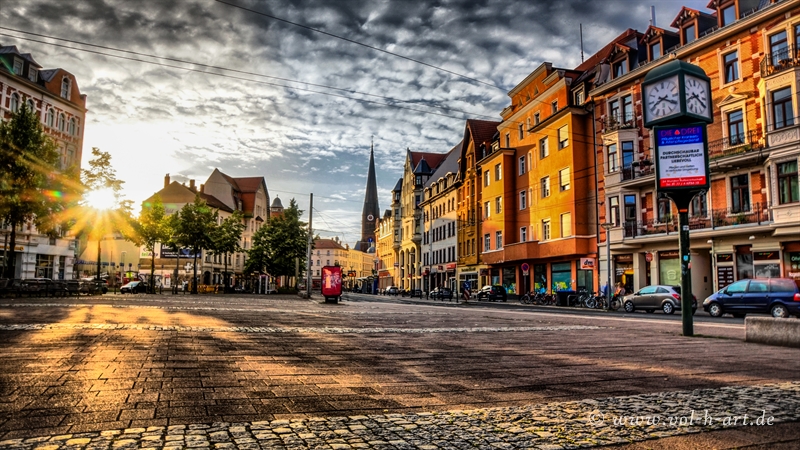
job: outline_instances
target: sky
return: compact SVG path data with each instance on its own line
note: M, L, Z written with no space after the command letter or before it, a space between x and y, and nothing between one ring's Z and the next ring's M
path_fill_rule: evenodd
M138 204L162 187L165 174L178 181L204 183L215 168L234 177L264 176L272 199L278 196L286 207L294 197L307 218L310 192L314 194L314 233L353 244L359 239L370 146L374 145L379 199L382 210L390 208L390 191L401 176L407 149L444 154L462 139L466 119L500 120L499 112L511 102L506 93L546 60L561 68L573 68L581 63L580 28L582 24L584 54L587 58L629 27L643 32L649 25L651 4L656 6L656 25L667 29L683 5L704 11L708 0L641 2L622 0L524 0L430 0L408 1L364 0L309 1L237 0L0 0L0 45L15 45L45 68L62 68L76 76L80 91L87 96L87 115L84 130L83 167L87 167L93 146L110 153L118 178L125 182L125 195Z

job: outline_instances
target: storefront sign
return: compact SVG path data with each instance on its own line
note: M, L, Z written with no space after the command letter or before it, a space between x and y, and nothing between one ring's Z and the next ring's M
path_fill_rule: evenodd
M731 284L735 281L734 278L734 268L731 266L723 266L721 267L717 267L717 277L718 289L721 289Z
M489 270L487 269L480 269L479 271L479 275L482 276L489 276Z
M680 257L679 252L677 251L662 251L664 252L659 252L659 259L675 259Z
M614 260L619 263L622 262L633 262L633 255L631 254L624 254L622 255L616 255L614 256Z
M705 138L705 126L674 126L672 127L658 127L654 130L656 134L656 142L657 186L659 190L664 189L668 190L703 189L708 187Z
M652 262L653 258L652 253L648 252L645 254L645 258L646 262Z
M733 262L733 254L731 253L721 253L716 255L717 261L718 263L729 262Z
M448 263L446 266L446 270L451 271L456 269L456 263Z
M593 258L580 258L580 269L583 270L594 270L595 266L595 259Z
M794 275L790 274L789 276L794 277L800 277L800 252L796 253L792 252L788 254L789 258L789 266L792 271L799 272Z
M779 260L779 253L776 251L758 251L753 253L753 260L757 261L772 260Z

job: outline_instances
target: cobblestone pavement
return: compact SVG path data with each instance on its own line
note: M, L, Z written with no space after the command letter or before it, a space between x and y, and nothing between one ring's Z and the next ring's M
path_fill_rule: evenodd
M800 421L800 350L744 343L742 326L726 320L696 326L697 333L712 337L680 337L680 322L652 320L653 315L573 317L555 313L488 309L474 306L386 304L354 301L337 305L280 297L106 296L95 299L6 300L0 307L0 448L309 448L573 448L627 443L675 435L686 439L715 430L781 430L781 425ZM800 446L800 433L790 427L788 440ZM761 417L772 426L754 422Z

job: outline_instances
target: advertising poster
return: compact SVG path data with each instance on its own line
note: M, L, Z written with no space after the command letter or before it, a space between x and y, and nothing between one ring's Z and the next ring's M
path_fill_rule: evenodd
M162 244L160 250L161 258L177 258L177 253L170 248ZM190 249L186 248L180 248L180 258L184 259L187 258L193 258L194 256ZM201 258L200 252L198 252L197 257Z
M702 189L708 187L707 159L703 126L678 126L674 127L659 127L655 128L656 136L656 158L659 189Z

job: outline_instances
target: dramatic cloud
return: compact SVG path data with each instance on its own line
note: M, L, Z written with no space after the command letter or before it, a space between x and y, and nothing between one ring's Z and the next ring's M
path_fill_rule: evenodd
M215 167L233 176L265 176L272 197L280 196L285 206L292 197L307 211L309 193L315 193L315 212L323 219L320 235L338 236L352 245L359 237L370 142L374 138L381 206L388 208L390 191L400 177L406 149L445 153L462 138L465 118L499 120L499 112L508 104L507 92L544 61L567 69L580 64L579 25L583 25L584 53L587 57L627 28L646 29L650 16L649 5L624 0L580 1L423 0L415 2L378 0L294 1L290 6L273 0L140 0L77 0L65 3L40 0L3 0L0 17L0 45L16 45L46 68L60 67L76 75L81 92L88 95L84 155L94 146L111 153L119 177L126 181L127 197L139 202L160 188L166 173L203 182ZM658 3L657 25L667 27L683 5L703 10L708 0ZM362 43L375 50L268 17L273 16ZM472 78L464 78L374 49L389 51ZM79 41L106 48L84 46Z

